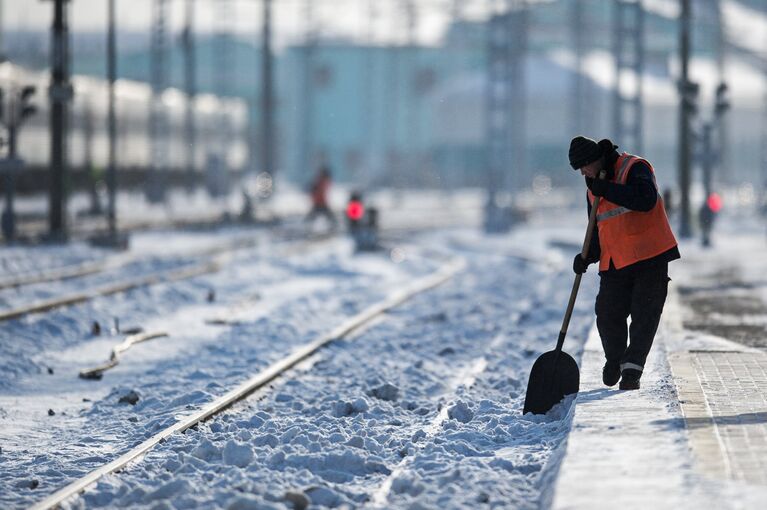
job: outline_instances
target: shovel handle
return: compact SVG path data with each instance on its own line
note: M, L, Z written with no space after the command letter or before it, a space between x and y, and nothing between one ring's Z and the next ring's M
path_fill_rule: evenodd
M556 352L560 352L562 348L574 307L582 277L582 274L576 274L562 326L559 335L556 348ZM598 205L599 207L600 197L596 196L591 208L588 225L580 256L585 260L587 258L596 220ZM604 169L600 171L598 179L605 179L606 172Z

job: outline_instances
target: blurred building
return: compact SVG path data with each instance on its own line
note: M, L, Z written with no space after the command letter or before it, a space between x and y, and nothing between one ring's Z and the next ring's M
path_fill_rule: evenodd
M371 46L354 41L324 38L284 48L276 54L277 173L304 185L321 162L331 165L336 180L372 185L447 187L484 184L486 171L485 102L487 91L487 26L485 21L456 20L450 25L441 42L433 46ZM548 175L554 184L575 182L567 171L566 148L572 133L572 90L578 74L572 49L571 2L529 2L528 48L524 58L526 167L513 183L527 187L537 175ZM761 0L725 0L729 41L725 47L732 108L729 113L726 159L719 177L726 182L758 181L764 117L763 53L749 48L735 14L767 23L767 4ZM655 164L662 187L676 184L678 95L675 83L678 65L677 1L655 0L642 2L646 8L643 134L643 151ZM610 135L614 65L612 55L611 0L583 1L582 28L588 35L582 57L583 95L589 114L583 126L583 134L596 138ZM243 142L234 150L232 166L252 169L260 119L260 50L253 40L235 39L232 45L234 71L230 91L237 101L216 103L211 96L197 108L219 108L214 104L234 104ZM696 2L691 77L700 83L699 120L710 117L714 89L721 77L717 63L720 22L703 7L714 2ZM118 69L122 78L149 82L149 57L147 37L121 33ZM105 75L103 34L76 34L73 46L74 74ZM33 67L47 65L46 39L26 33L21 37L6 35L6 49L12 60ZM201 93L215 92L215 45L212 35L200 35L197 40L198 86ZM183 90L183 59L179 45L172 45L169 78L171 86ZM124 125L140 127L143 121L128 114ZM178 90L168 92L169 106L181 101ZM123 151L146 154L123 140ZM83 106L76 98L75 117L82 116ZM125 90L142 89L137 83L119 85ZM34 120L42 129L46 122L42 116ZM239 119L244 108L249 112L246 120ZM615 140L626 151L636 150ZM206 130L205 111L200 129Z
M307 46L290 47L282 57L284 75L293 78L283 84L281 102L283 135L282 162L291 177L299 179L310 171L301 167L301 130L306 122L310 123L310 162L330 161L340 178L375 183L451 186L483 184L486 165L485 114L487 39L485 22L462 22L453 24L439 47L368 47L348 42L326 42L313 48L312 99L309 106L302 100L304 68ZM566 29L569 12L564 2L542 2L530 8L529 50L524 59L526 106L527 172L514 181L529 186L536 175L548 175L555 184L573 182L567 172L566 148L571 137L572 85L577 75ZM675 85L678 47L677 20L660 8L647 12L644 84L644 152L656 165L661 186L676 185L678 92ZM764 104L762 71L747 61L734 58L729 63L733 108L729 113L729 146L722 174L724 182L756 181L760 165L761 126ZM594 138L610 135L614 65L611 53L610 1L584 2L588 46L583 56L584 92L590 114L583 133ZM714 58L716 53L713 21L703 18L696 27L693 78L701 84L699 111L701 119L710 117L714 90L720 79ZM637 150L624 145L622 150Z
M107 113L108 90L106 80L90 76L76 75L72 78L74 96L71 110L68 155L74 187L81 188L95 174L103 174L108 164ZM149 118L150 114L151 87L146 83L123 79L116 82L116 109L118 118L117 157L120 186L138 186L146 178L150 160ZM50 151L49 120L49 106L46 93L50 75L44 71L31 71L9 62L0 64L0 86L7 90L25 85L35 85L38 91L33 100L39 111L29 119L19 137L19 155L25 160L27 167L17 178L20 192L40 188L41 184L47 182ZM234 131L230 153L226 162L228 169L241 172L247 161L248 147L248 118L247 103L237 98L221 99L209 94L197 96L194 106L199 142L194 149L195 169L201 182L206 169L207 155L215 150L216 121L222 113L229 119ZM185 146L184 129L186 97L179 89L168 88L162 96L163 107L168 118L168 183L179 184L186 180L185 168L186 154L189 149Z

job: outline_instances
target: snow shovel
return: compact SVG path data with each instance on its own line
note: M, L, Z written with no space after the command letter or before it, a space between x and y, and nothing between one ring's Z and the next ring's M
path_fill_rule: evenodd
M562 400L564 396L579 392L579 369L574 359L568 354L562 351L563 345L581 281L582 274L576 274L562 326L555 349L542 354L533 365L529 379L523 413L544 414ZM600 197L595 197L591 210L587 229L581 255L586 260L596 220L596 212L598 208ZM601 171L599 175L600 180L604 178L605 172Z

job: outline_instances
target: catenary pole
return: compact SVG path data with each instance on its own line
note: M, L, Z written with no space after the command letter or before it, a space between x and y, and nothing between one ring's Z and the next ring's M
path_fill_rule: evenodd
M17 162L17 143L18 125L17 121L18 109L21 105L14 102L11 106L12 112L10 112L11 121L8 125L8 157L6 161L10 164L5 170L4 180L5 188L5 208L3 214L2 229L7 241L14 241L16 234L14 205L15 185L15 175L19 168L14 166Z
M271 18L272 0L263 0L262 58L262 95L261 99L262 107L262 122L261 171L274 175L275 170L273 157L274 153L274 144L273 97L273 68L271 44Z
M693 102L692 85L689 80L688 71L690 52L691 10L690 0L680 0L681 4L679 35L680 33L680 56L681 74L679 83L680 95L678 163L678 177L680 196L680 222L679 235L683 238L689 238L691 234L690 188L691 176L691 124L694 106Z
M107 182L108 198L107 215L109 235L112 240L116 239L117 234L116 217L116 190L117 186L116 169L116 150L117 129L115 97L115 82L117 78L116 61L116 31L115 8L115 0L109 0L108 9L108 38L107 42L108 60L108 134L109 146L108 169L106 178Z
M584 26L585 18L583 0L571 0L570 7L570 25L571 39L574 62L570 103L570 123L572 136L583 133L592 128L587 103L586 80L584 76L584 60L586 44L586 30Z
M4 28L3 5L3 0L0 0L0 62L3 62L5 60L4 49L4 32L5 28Z
M197 90L196 77L196 67L194 25L195 17L195 0L186 0L185 11L185 25L183 35L184 79L186 98L185 123L186 159L186 186L188 190L192 190L194 186L195 174L195 164L197 151L196 146L195 103Z
M51 141L50 164L51 181L49 191L49 231L51 238L60 240L67 238L66 210L68 179L67 155L68 107L72 94L70 82L69 54L68 6L69 0L54 0L54 13L51 42L51 82L49 92L51 113L50 118L50 137Z
M299 128L299 143L298 174L303 178L304 174L311 175L313 147L314 89L314 56L316 45L314 17L314 7L313 0L304 0L304 19L305 26L304 45L301 55L301 62L303 75L301 93L301 104L297 121Z

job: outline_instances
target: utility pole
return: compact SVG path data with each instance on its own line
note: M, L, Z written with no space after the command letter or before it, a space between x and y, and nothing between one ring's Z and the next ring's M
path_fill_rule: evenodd
M701 137L700 141L701 145L700 149L702 176L702 180L704 191L704 200L708 198L712 191L712 171L715 161L718 156L718 150L714 150L712 132L714 127L711 122L705 122L701 128Z
M166 22L167 0L154 0L153 7L151 50L151 80L152 92L150 108L150 173L147 180L146 195L149 201L154 203L161 202L165 195L165 184L167 167L168 145L167 113L161 97L168 85L167 28Z
M305 0L304 7L304 22L305 26L304 43L301 66L303 75L301 95L301 105L297 122L299 126L299 149L298 170L300 175L311 171L313 146L314 94L314 79L313 66L316 43L316 32L314 24L314 0Z
M510 76L509 89L510 97L509 106L511 110L509 114L510 125L511 163L511 171L507 173L507 184L512 194L522 185L527 174L526 141L527 125L525 56L527 51L528 12L527 0L512 0L509 15L511 45L510 50Z
M21 167L21 163L17 157L17 114L18 106L14 101L9 102L8 121L3 123L7 128L7 140L0 138L0 149L6 142L8 146L8 156L4 159L0 159L0 170L5 188L5 206L0 221L3 235L7 241L11 241L15 240L15 218L14 205L15 175ZM0 89L0 121L3 121L3 114L5 113L4 96L2 89Z
M195 39L194 32L195 10L195 0L186 0L185 9L185 24L182 41L182 49L184 57L184 81L186 97L185 123L186 159L186 187L188 191L193 190L195 183L195 165L197 152L196 143L195 104L197 91Z
M3 4L3 0L0 0L0 63L6 60L4 52L4 33L5 27L4 27Z
M691 227L690 189L691 179L691 141L692 133L691 124L695 109L695 98L697 94L697 86L689 81L688 71L690 54L691 20L691 0L681 0L680 25L680 54L681 74L678 85L680 93L679 136L678 172L680 199L680 223L679 236L684 239L692 236Z
M720 83L715 92L715 100L712 118L710 122L706 123L703 128L703 151L709 151L708 155L704 156L704 179L703 177L704 189L707 197L713 192L712 181L712 177L713 169L720 169L723 161L724 151L721 133L724 127L726 118L726 113L731 107L728 95L728 86L724 83ZM715 140L713 135L719 135Z
M763 92L762 105L762 121L761 144L760 152L761 156L760 166L761 166L761 206L763 215L767 216L767 91ZM763 83L767 82L767 65L762 70L762 79Z
M492 14L488 22L488 60L486 102L486 140L488 155L487 184L487 200L485 208L485 230L489 232L502 232L510 229L513 218L513 192L522 181L526 166L525 141L526 122L525 57L527 49L527 0L512 0L503 3L501 13ZM501 206L498 199L498 191L508 191L510 202Z
M727 38L726 25L722 10L721 0L709 0L708 5L712 12L712 16L716 33L716 61L719 80L719 87L726 86L726 58ZM719 155L721 163L727 162L729 158L729 125L728 118L725 116L719 118L716 128L716 142L719 148Z
M70 82L70 62L68 16L68 0L53 0L54 4L51 44L51 82L49 90L50 105L51 177L49 192L49 233L52 240L63 240L67 239L66 207L69 182L67 155L67 145L69 104L73 94Z
M262 112L261 172L265 172L272 176L272 182L274 186L274 146L275 140L273 112L273 68L271 42L271 14L272 0L263 0L262 58L262 94L261 98Z
M94 121L93 109L90 98L86 100L82 110L82 123L81 127L83 136L83 168L85 172L90 197L90 202L89 213L95 216L103 214L103 210L98 193L98 187L97 176L94 171L93 158Z
M613 52L615 60L616 79L613 94L613 139L632 153L641 154L643 149L642 119L643 115L643 88L645 11L640 0L614 0L613 9ZM625 84L628 72L634 78L634 86L624 95Z
M505 12L492 14L488 21L488 53L487 86L485 95L486 121L486 137L488 164L486 175L487 200L485 207L485 231L495 232L508 230L508 225L500 218L501 212L498 202L498 192L501 188L505 173L511 164L511 154L509 141L511 137L511 122L509 116L512 109L511 72L512 36L510 26L510 12Z
M401 187L402 175L402 154L400 140L400 107L401 99L400 95L401 85L401 49L403 45L400 41L391 41L387 49L388 56L387 60L388 78L386 86L388 90L386 94L384 103L386 128L386 148L385 167L389 169L389 181L394 189L399 191ZM399 201L402 193L394 193L395 201Z
M214 38L214 46L216 55L212 68L214 72L214 87L217 95L221 100L234 96L234 83L236 74L234 53L235 49L231 32L234 26L234 7L231 0L216 0L216 18L217 26ZM216 194L223 193L226 188L225 183L230 170L229 163L229 158L232 136L232 126L229 115L225 108L221 108L217 115L217 138L215 154L221 169L225 175L220 176L223 180L220 186L216 186Z
M107 78L108 82L108 129L109 147L108 166L106 179L108 194L107 216L109 235L109 239L117 240L116 211L116 190L117 186L116 169L116 154L117 150L116 145L117 135L115 93L115 82L117 78L116 59L116 29L115 0L109 0L108 9L108 38L107 42L108 62Z
M572 135L583 133L585 129L591 128L590 122L589 107L586 96L586 85L583 73L584 69L583 62L586 43L585 39L587 34L584 24L583 0L572 0L571 4L570 23L574 61L573 78L570 103L571 115L570 123Z
M365 79L365 92L363 96L364 103L361 109L363 116L363 121L365 154L364 173L361 179L362 186L368 186L372 179L377 160L376 156L374 132L376 115L375 110L374 80L376 51L375 46L375 23L377 15L376 0L367 0L367 9L368 22L367 33L367 47L365 51L364 67Z
M760 151L761 159L760 163L761 169L761 212L764 216L767 216L767 88L764 89L762 98L761 131L761 144ZM762 65L762 80L763 84L767 84L767 60Z
M418 111L421 102L417 96L416 84L419 68L418 62L417 33L418 13L414 0L402 0L402 6L405 16L407 29L404 64L405 86L405 129L406 137L404 141L403 152L405 156L404 167L405 178L403 184L414 183L418 177L416 174L421 166L419 159L419 150L420 136Z
M16 237L15 214L14 208L15 180L16 173L22 168L23 162L18 159L17 152L17 126L11 125L8 126L8 157L4 160L0 160L0 169L4 174L3 179L5 187L5 205L1 219L3 235L7 241L14 241Z

